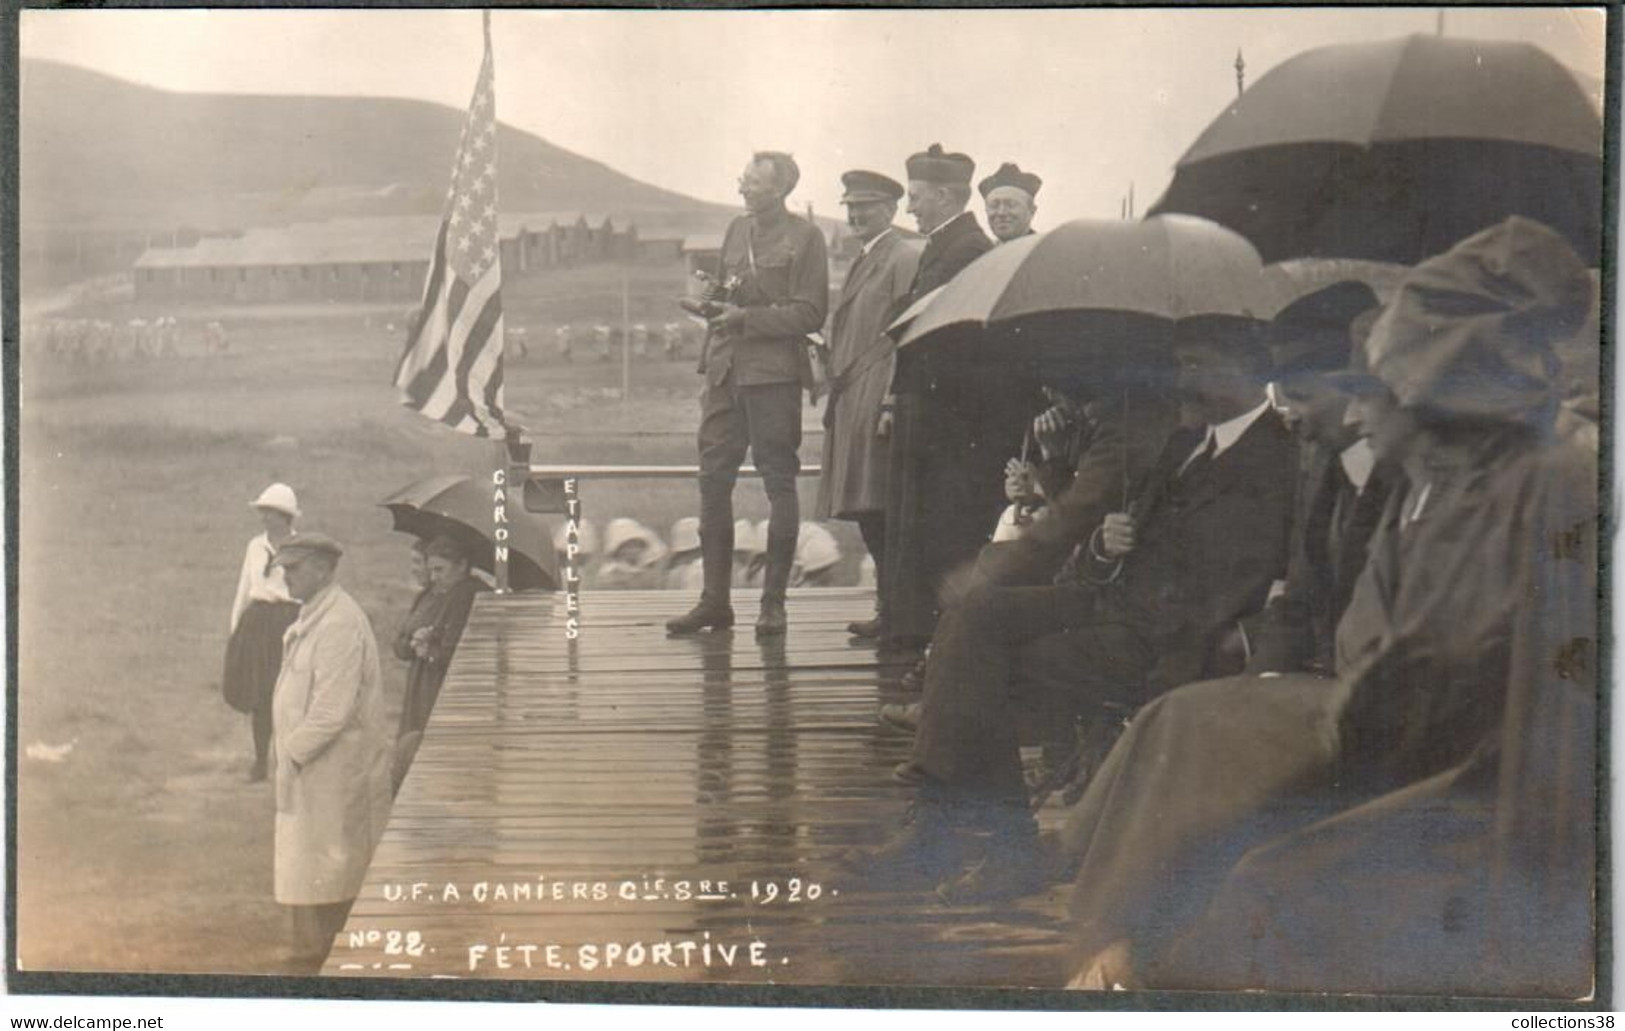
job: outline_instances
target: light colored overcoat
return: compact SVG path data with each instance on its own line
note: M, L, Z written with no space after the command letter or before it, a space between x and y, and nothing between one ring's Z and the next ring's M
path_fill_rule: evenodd
M358 894L373 851L385 827L391 806L390 762L394 734L386 719L377 643L365 613L343 588L333 583L304 604L299 617L285 634L282 667L275 689L273 711L276 753L275 900L288 905L329 904L353 899Z
M832 314L830 333L832 393L828 403L822 474L816 512L818 519L851 517L856 514L884 510L890 443L876 434L881 404L891 385L895 360L894 343L885 334L886 316L897 300L907 294L913 281L923 244L903 237L895 228L876 241L870 251L857 259L851 267Z

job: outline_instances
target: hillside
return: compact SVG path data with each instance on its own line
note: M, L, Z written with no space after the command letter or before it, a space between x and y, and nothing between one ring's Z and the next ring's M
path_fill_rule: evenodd
M161 91L54 61L22 61L20 106L22 220L25 229L162 231L181 226L202 229L236 228L339 216L437 213L443 200L447 165L457 143L464 111L425 102L390 98L269 96L187 93ZM644 234L718 232L732 211L642 182L506 124L499 132L500 190L503 207L511 211L583 211L630 216Z

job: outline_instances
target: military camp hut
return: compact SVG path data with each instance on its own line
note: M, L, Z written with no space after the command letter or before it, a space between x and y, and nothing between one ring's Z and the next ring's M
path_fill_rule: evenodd
M236 236L205 236L189 247L150 247L133 264L135 294L141 301L241 303L291 301L411 302L420 298L440 220L432 215L338 219L248 230ZM542 269L600 262L648 260L629 221L619 230L613 216L582 213L518 213L500 216L500 243L505 277L521 277Z

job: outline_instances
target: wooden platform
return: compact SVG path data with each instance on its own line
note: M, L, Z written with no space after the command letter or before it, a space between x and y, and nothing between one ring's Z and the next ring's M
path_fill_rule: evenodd
M1064 891L999 910L947 908L929 894L868 893L841 877L833 862L846 850L880 841L897 826L910 794L888 775L907 755L908 739L876 724L880 703L911 700L895 687L903 669L879 663L874 648L850 642L844 626L872 611L870 592L842 588L792 591L788 637L760 644L749 630L755 595L736 594L743 630L670 640L661 625L691 600L674 592L598 592L585 596L582 636L568 643L562 627L562 597L481 597L347 928L337 939L325 970L332 975L719 981L756 983L1054 985L1065 982ZM584 945L596 951L597 968L583 968Z

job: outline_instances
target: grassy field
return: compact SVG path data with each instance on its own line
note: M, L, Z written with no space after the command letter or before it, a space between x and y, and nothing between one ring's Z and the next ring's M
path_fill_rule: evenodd
M293 485L307 514L302 526L331 533L348 545L340 576L384 638L411 598L405 575L406 538L394 533L377 500L419 476L488 470L493 446L440 428L398 406L389 381L401 334L384 330L388 311L335 308L214 310L232 335L229 354L74 367L26 357L21 368L19 737L18 826L19 963L24 969L275 972L284 928L271 894L272 791L243 779L252 752L246 719L226 707L217 690L232 595L244 545L258 527L245 502L274 479ZM698 380L689 361L644 360L633 371L631 399L622 401L619 363L562 364L538 358L509 365L508 402L536 441L535 461L692 463ZM692 483L592 484L584 499L594 520L628 514L662 529L697 505ZM741 484L740 514L763 519L767 509L756 484ZM402 665L386 657L386 681L393 705L403 689ZM649 311L670 284L642 287ZM816 461L821 438L809 432L802 457ZM130 318L134 308L66 313ZM522 298L520 310L539 311L543 298ZM840 525L843 544L857 539Z

